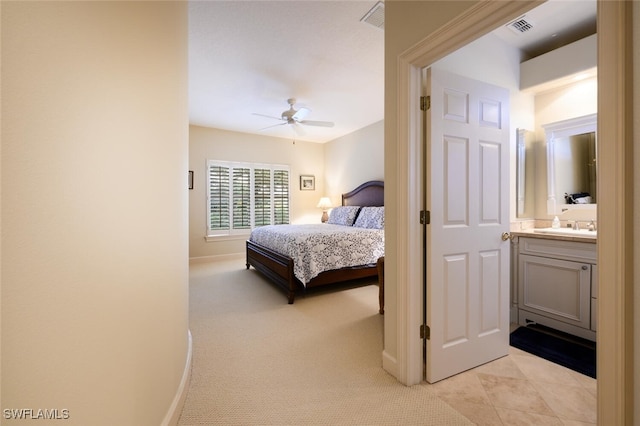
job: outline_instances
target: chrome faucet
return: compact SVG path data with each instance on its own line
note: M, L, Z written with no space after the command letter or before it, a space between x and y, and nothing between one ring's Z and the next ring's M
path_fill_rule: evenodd
M588 226L588 230L591 231L595 231L596 229L595 221L593 220L591 220Z

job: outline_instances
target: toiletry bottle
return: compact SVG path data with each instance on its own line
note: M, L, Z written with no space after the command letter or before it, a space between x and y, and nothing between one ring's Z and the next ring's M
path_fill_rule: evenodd
M559 228L560 228L560 221L558 217L556 216L555 216L552 222L552 228L556 229Z

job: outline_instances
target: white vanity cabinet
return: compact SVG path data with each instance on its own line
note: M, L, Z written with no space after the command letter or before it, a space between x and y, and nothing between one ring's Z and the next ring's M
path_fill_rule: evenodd
M595 243L555 239L520 237L518 243L517 281L518 285L518 321L522 326L533 322L595 341L595 311L597 292L597 255Z

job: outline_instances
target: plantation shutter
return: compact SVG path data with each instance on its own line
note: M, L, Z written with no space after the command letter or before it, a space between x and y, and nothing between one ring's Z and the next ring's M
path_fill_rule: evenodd
M260 226L271 224L271 169L256 168L254 171L254 226Z
M289 224L289 174L288 170L274 170L274 187L273 191L274 205L274 224Z
M250 214L251 200L251 189L250 174L251 170L248 168L233 168L233 229L249 229L251 226Z
M288 224L290 212L289 167L264 164L255 164L208 160L208 224L207 237L216 237L236 234L246 235L248 230L254 227L272 224Z
M229 198L230 183L229 180L229 168L220 166L211 166L209 169L209 213L210 221L209 225L211 230L230 230Z

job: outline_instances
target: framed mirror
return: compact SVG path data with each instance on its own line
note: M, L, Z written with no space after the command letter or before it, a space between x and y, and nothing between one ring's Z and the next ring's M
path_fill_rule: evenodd
M547 146L547 186L548 190L547 211L549 215L556 215L571 209L597 209L596 178L597 169L596 146L597 114L590 115L543 125Z
M535 178L534 173L535 169L534 136L534 132L519 128L516 132L516 216L519 218L530 218L534 217L534 192Z

